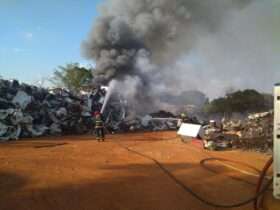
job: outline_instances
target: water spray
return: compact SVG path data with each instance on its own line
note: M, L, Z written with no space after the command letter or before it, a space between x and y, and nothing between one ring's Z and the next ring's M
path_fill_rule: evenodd
M115 87L116 83L115 79L114 81L113 79L109 84L109 86L104 100L101 110L101 114L103 114L105 110L109 100Z

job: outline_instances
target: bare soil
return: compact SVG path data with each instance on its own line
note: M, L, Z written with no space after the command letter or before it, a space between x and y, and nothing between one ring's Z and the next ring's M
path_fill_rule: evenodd
M174 132L157 132L153 133L143 133L107 136L106 142L97 142L93 136L79 136L53 137L18 141L0 144L0 210L115 210L193 210L218 209L205 205L186 192L158 167L150 157L158 161L179 180L204 198L217 203L228 204L238 202L254 195L257 177L255 176L269 158L267 155L253 152L237 151L210 152L202 149L197 144L181 142ZM210 157L216 157L237 160L250 166L228 162L206 161L207 169L201 166L200 161ZM265 196L265 206L269 209L280 209L280 202L273 199L271 189ZM251 204L235 209L244 210L253 209Z

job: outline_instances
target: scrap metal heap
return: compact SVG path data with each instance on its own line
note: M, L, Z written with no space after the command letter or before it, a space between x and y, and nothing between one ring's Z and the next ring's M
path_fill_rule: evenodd
M96 88L91 92L75 95L63 89L54 89L50 90L25 84L21 84L17 81L0 80L0 141L15 140L22 138L55 135L82 134L91 132L94 124L92 113L101 109L106 93L106 89L100 87ZM204 126L205 134L203 137L205 148L212 149L239 148L248 149L252 149L264 152L271 152L273 145L273 111L249 115L245 120L222 120L218 125L215 121L211 121L208 125ZM177 126L178 118L171 113L163 111L144 116L138 116L130 110L125 99L115 93L111 98L105 111L103 114L107 130L112 133L117 132L152 131L167 130L175 130ZM200 124L197 119L190 123Z
M205 131L204 142L205 147L209 149L223 149L232 147L233 148L239 148L243 149L256 150L262 152L267 152L272 153L273 143L273 110L268 112L258 113L249 115L245 120L222 120L220 125L211 124L204 127Z
M90 110L87 104L87 98L78 97L63 89L57 89L49 90L33 86L22 84L15 80L11 81L5 80L0 80L0 140L5 141L5 140L18 139L24 137L36 137L46 135L74 134L83 133L89 130L91 126L91 115Z
M15 80L0 80L0 141L16 140L20 138L35 137L50 135L59 135L82 134L92 132L94 121L92 115L93 112L101 109L106 93L106 89L100 87L96 88L91 92L75 95L64 89L52 89L50 90L25 84L21 84ZM104 115L106 127L109 132L122 132L144 130L167 130L176 128L176 122L172 119L155 119L149 115L142 117L139 116L129 117L129 110L125 101L120 95L115 95L110 101Z
M241 135L241 147L247 148L250 149L254 149L256 148L261 151L268 151L272 152L273 142L273 112L271 111L269 112L259 113L257 114L249 115L244 127L243 127Z

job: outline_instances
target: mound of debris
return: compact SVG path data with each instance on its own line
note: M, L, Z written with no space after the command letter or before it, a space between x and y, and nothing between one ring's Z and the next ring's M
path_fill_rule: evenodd
M25 84L21 84L17 81L0 80L0 140L4 141L12 139L18 139L24 137L36 137L46 135L76 134L88 131L92 125L90 109L87 98L78 97L63 89L57 89L49 90Z
M176 118L176 117L173 113L162 110L158 111L160 112L151 113L150 116L154 118Z
M204 127L205 131L204 142L205 147L209 149L214 150L230 148L237 148L250 150L254 150L262 152L272 152L273 142L273 111L258 113L249 115L245 120L231 120L227 121L223 119L218 126L215 121L210 122L210 124Z
M15 80L10 81L6 80L0 80L0 141L16 140L22 138L36 137L50 135L65 135L82 134L92 132L94 125L94 120L92 115L95 111L100 110L104 101L106 93L106 88L97 87L90 92L85 92L77 96L64 89L52 89L50 90L25 84L21 84ZM151 131L176 129L177 120L172 113L161 111L145 116L137 116L129 117L126 101L120 96L117 95L112 97L104 113L104 118L106 127L109 132L120 132Z
M110 122L107 124L107 128L111 128L110 131L113 132L125 133L126 132L150 131L155 131L172 130L176 130L177 120L176 118L157 118L153 117L150 115L143 116L145 117L137 116L130 118L128 117L123 120L118 122L115 126L109 126L115 123Z
M247 120L245 122L241 131L240 142L240 147L242 148L251 149L255 149L262 152L271 151L273 146L273 112L271 111L272 112L256 113L258 114L249 115Z

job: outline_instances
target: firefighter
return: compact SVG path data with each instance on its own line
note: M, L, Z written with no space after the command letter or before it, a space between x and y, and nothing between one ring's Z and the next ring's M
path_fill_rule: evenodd
M180 117L177 122L177 129L179 129L183 122L184 123L188 123L188 119L186 114L185 113L181 113Z
M96 113L95 111L95 127L96 137L98 141L105 141L104 123L103 122L101 113L97 111Z
M181 118L183 123L189 123L189 119L186 113L181 113Z

